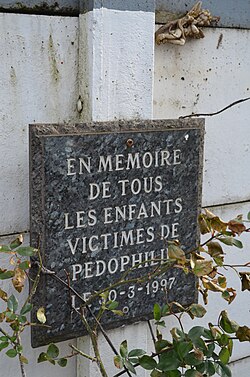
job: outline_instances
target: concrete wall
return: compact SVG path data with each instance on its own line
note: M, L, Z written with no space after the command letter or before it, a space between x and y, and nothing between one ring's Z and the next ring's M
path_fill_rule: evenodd
M210 113L221 109L240 98L249 97L250 89L250 79L248 65L250 54L250 30L214 28L205 30L205 39L189 41L184 47L169 45L156 46L155 51L154 108L154 119L175 118L193 113ZM246 216L250 208L250 196L249 175L250 153L249 102L245 102L213 117L206 117L206 126L202 201L203 207L211 207L212 212L216 213L224 219L229 220L239 214ZM227 309L231 316L240 323L250 326L249 309L249 292L240 292L240 285L235 274L230 271L228 278L239 291L238 297ZM243 376L248 376L247 369L250 365L250 358L249 343L236 343L234 352L232 368L234 377ZM215 320L220 310L227 305L211 293L207 317ZM234 263L240 260L245 264L249 259L249 236L241 239L245 240L245 247L243 251L230 252L229 257L230 261ZM222 41L218 47L218 42L222 34Z
M7 14L1 13L0 18L0 59L1 63L0 74L0 147L1 152L0 165L1 172L0 181L1 192L0 199L1 214L0 219L0 243L6 243L14 238L16 233L24 232L28 243L29 221L28 135L28 124L36 122L61 122L77 120L76 103L78 96L77 74L78 68L78 18ZM35 363L41 350L33 350L30 346L30 336L28 332L24 338L24 346L27 350L26 354L30 362L26 369L29 376L43 377L47 375L66 377L76 375L75 360L71 360L68 369L53 368L49 365ZM2 351L0 355L1 376L12 377L20 375L19 366L16 360L9 359ZM62 347L62 352L69 353L69 349L66 342ZM8 289L8 284L6 280L3 285Z
M0 129L1 171L0 182L1 186L0 205L0 243L5 243L19 232L25 233L28 242L29 221L28 194L28 135L27 131L29 123L78 121L79 117L75 109L79 91L78 84L78 39L79 33L78 18L72 17L21 15L1 13L0 18L0 56L1 60L0 79ZM250 54L250 31L233 29L207 29L205 40L190 41L183 47L168 45L155 47L154 106L154 118L174 118L194 112L210 112L215 111L240 98L250 96L250 81L248 65ZM240 213L246 215L250 207L250 193L249 176L250 154L249 103L245 102L218 116L206 119L203 205L211 207L214 212L226 219L230 219ZM76 360L71 360L68 367L64 369L45 364L36 365L36 358L43 349L35 350L30 349L30 334L25 337L25 345L30 363L27 368L28 376L44 377L45 376L77 377ZM152 344L147 325L143 323L110 332L116 346L127 337L130 346L147 346L151 350ZM232 367L234 377L242 376L247 377L250 364L249 346L243 343L235 348ZM240 323L249 325L249 292L242 292L228 309L231 315ZM10 377L19 376L19 367L15 360L10 360L1 351L0 356L1 374ZM215 296L211 295L211 303L208 309L208 320L215 320L220 308L225 308L225 303ZM111 41L117 59L113 62L111 55L105 64L111 75L114 71L112 67L117 67L120 59L125 70L126 66L123 60L127 53L120 49L118 58L115 50L116 40ZM111 377L115 370L110 361L112 356L101 336L100 339L101 349ZM88 366L82 376L99 376L92 366ZM247 248L238 252L241 261L247 260ZM69 353L68 342L61 344L62 353ZM85 349L89 348L88 339L79 341ZM140 370L138 377L145 377L149 374ZM230 274L234 284L239 288L236 277ZM133 49L139 43L137 39L132 39ZM102 94L114 95L103 87ZM104 78L105 70L95 77ZM232 261L238 261L238 255L232 255ZM222 41L218 48L218 40L222 33ZM117 108L113 106L112 114L116 115ZM173 326L173 321L168 319L168 326ZM146 40L142 47L147 51ZM103 59L98 69L103 69ZM110 23L108 32L112 32ZM123 22L120 14L119 23ZM96 117L100 116L96 109ZM245 239L246 246L250 242ZM187 321L186 326L191 324Z

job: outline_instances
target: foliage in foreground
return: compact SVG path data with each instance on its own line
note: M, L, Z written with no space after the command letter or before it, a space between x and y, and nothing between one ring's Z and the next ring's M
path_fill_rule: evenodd
M154 346L153 352L149 354L143 349L129 349L126 340L121 343L119 351L115 347L100 323L103 313L108 310L115 315L122 315L121 311L117 310L119 303L108 299L108 293L112 286L110 286L100 292L96 293L85 302L82 298L82 307L89 310L94 320L90 323L86 318L83 310L75 309L78 313L91 338L94 351L94 357L85 354L71 344L72 353L65 356L59 356L59 348L54 344L49 344L47 351L39 355L38 362L49 361L52 365L66 366L68 358L79 355L97 363L102 376L108 377L98 347L98 331L102 332L115 355L114 364L120 371L113 377L136 374L136 368L141 367L149 371L150 377L206 377L218 374L222 377L231 377L229 365L235 339L241 342L250 341L250 328L245 325L241 326L229 318L226 309L219 314L217 323L209 323L207 327L195 326L186 331L183 325L182 319L185 314L193 318L202 318L207 312L203 305L195 303L188 307L184 307L176 302L155 303L153 310L155 329L149 324ZM225 262L226 253L223 249L224 245L240 248L244 247L238 237L243 233L249 232L250 212L244 221L241 215L226 223L207 209L199 218L199 222L201 234L207 234L208 238L204 243L199 245L196 249L184 252L179 241L168 241L168 259L159 262L157 276L164 274L167 268L178 268L197 277L198 285L198 290L202 297L205 305L208 303L208 291L219 293L229 305L236 297L236 290L229 286L225 274L226 269L233 269L241 280L242 291L250 291L250 263L233 265ZM16 293L8 296L4 290L0 289L0 298L6 307L0 314L0 322L5 325L0 327L0 351L4 351L11 358L18 357L21 369L22 377L26 376L24 366L28 361L25 356L21 341L21 335L28 326L46 326L46 315L44 308L40 308L37 313L38 323L30 323L27 315L32 309L32 298L38 286L40 274L48 271L43 266L39 251L33 248L22 246L22 237L20 236L8 246L0 246L0 253L9 254L11 269L0 268L0 280L10 280ZM29 257L36 254L39 261L39 267L29 295L23 304L19 304L16 294L22 292L27 276L30 280L29 272L30 266ZM180 326L172 328L168 340L163 334L162 328L166 327L164 317L172 314L177 320ZM101 300L99 313L96 317L89 308L90 301L98 294ZM138 278L138 282L147 282L151 277L147 275ZM71 291L69 283L61 281ZM53 278L61 280L54 273ZM127 279L130 271L126 271Z

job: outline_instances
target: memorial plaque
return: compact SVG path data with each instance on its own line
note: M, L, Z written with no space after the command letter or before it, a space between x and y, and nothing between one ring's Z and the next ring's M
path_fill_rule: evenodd
M119 309L125 314L121 317L107 311L102 320L104 327L110 328L151 318L154 303L177 301L184 305L188 305L197 300L196 282L194 276L185 274L179 269L170 269L161 276L152 278L142 283L135 283L133 279L152 274L161 264L160 260L167 257L167 241L180 240L185 251L196 246L198 239L197 217L200 209L204 126L204 120L165 120L161 121L115 122L72 125L30 125L31 242L36 248L39 243L44 266L66 281L68 273L71 285L86 301L90 295L114 284L130 269L128 284L111 287L108 297L119 302ZM32 345L36 347L54 341L59 341L81 336L86 333L72 305L77 308L80 304L77 298L51 276L43 276L34 299L33 321L36 321L36 310L40 307L45 307L48 328L32 327ZM97 299L91 305L93 312L97 313L99 303Z

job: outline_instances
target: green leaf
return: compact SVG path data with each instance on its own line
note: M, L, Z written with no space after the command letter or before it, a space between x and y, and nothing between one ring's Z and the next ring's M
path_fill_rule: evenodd
M14 295L11 295L8 300L7 302L7 306L10 311L15 313L18 307L18 302Z
M14 332L18 332L20 329L20 325L18 323L14 322L10 324L10 326Z
M141 349L133 349L135 350L131 350L128 354L128 356L129 358L134 357L138 357L143 355L147 353L143 350Z
M191 366L195 366L200 365L203 361L204 360L199 360L195 357L195 353L193 352L192 352L187 355L186 355L184 359L186 363L187 364Z
M4 272L0 272L0 280L3 280L11 278L15 275L14 271L6 271Z
M108 306L108 309L111 310L115 310L119 305L120 304L116 301L112 301Z
M147 355L143 355L140 359L139 357L139 363L143 368L147 370L151 370L155 369L157 364L155 360L154 361L153 357Z
M179 370L172 370L174 371L169 371L166 373L166 377L181 377L182 374L181 373Z
M158 321L161 319L161 308L159 304L157 302L156 304L155 302L153 311L154 317L154 318L157 322Z
M180 365L181 364L179 360L178 361L178 356L176 352L173 350L169 350L160 355L160 361L158 365L157 364L157 369L164 371L169 371L177 369Z
M219 241L229 246L232 246L233 244L233 240L235 239L231 236L226 236L228 237L222 237L218 238Z
M196 260L195 263L193 270L194 274L199 277L201 277L209 274L213 269L213 262L209 260Z
M170 311L170 308L168 304L164 304L161 311L162 317L166 316Z
M229 338L228 335L224 334L222 334L220 338L219 340L218 338L218 342L220 346L227 346L229 342Z
M230 358L230 354L228 349L226 348L222 348L219 354L220 361L224 364L228 364Z
M205 330L205 328L200 326L196 326L192 328L191 328L189 332L188 333L188 337L193 341L197 340L202 336L204 336Z
M12 312L6 312L5 316L6 314L6 318L10 319L11 320L16 320L16 314L15 314Z
M214 338L210 330L206 329L204 329L204 334L203 335L206 339L213 340Z
M242 249L243 247L243 246L242 242L234 238L233 241L233 245L237 247L238 248Z
M219 376L224 377L232 377L232 375L231 371L229 367L219 362L220 363L215 363L215 369L216 373L220 374L219 375Z
M24 315L32 310L33 305L30 303L26 303L22 308L20 312L21 315Z
M226 310L225 310L221 312L221 316L220 325L224 331L231 334L231 333L235 333L239 328L239 326L236 322L229 319L228 315Z
M120 310L112 310L112 313L119 316L123 316L125 314Z
M178 355L180 360L182 361L187 354L193 349L192 343L190 342L175 342L174 345L174 347Z
M219 276L218 279L218 283L222 288L226 288L227 282L226 281L226 277L224 276Z
M0 351L1 351L5 348L9 346L9 342L7 341L3 341L5 342L0 343Z
M58 365L62 367L66 367L67 363L67 359L66 358L63 358L59 359L57 363L58 363Z
M229 351L230 355L231 356L232 356L233 346L233 340L231 339L229 339L229 342L227 347Z
M204 362L203 361L200 365L196 366L196 370L201 373L204 373L206 369L206 363Z
M19 235L16 239L12 241L10 245L10 249L13 250L18 247L23 243L23 236L21 235Z
M48 360L48 357L46 353L44 352L42 352L39 356L37 362L40 363Z
M213 376L215 373L215 367L213 363L214 362L212 362L208 360L205 362L206 366L206 371L209 376Z
M20 247L17 249L17 253L22 256L31 256L35 255L36 251L37 250L32 247Z
M20 353L24 350L23 349L22 345L17 345L16 348L17 352Z
M22 363L27 364L28 364L28 359L22 355L20 355L19 359Z
M248 211L247 218L250 222L250 212L249 213Z
M124 358L126 358L128 355L127 341L125 340L121 343L120 348L120 355Z
M0 341L4 342L9 341L9 338L6 336L1 336L0 339Z
M122 357L120 355L116 355L115 357L114 355L114 363L116 367L116 368L121 369L123 368L124 364Z
M155 346L156 352L160 352L161 351L165 348L172 346L172 342L171 344L169 341L162 339L163 340L159 340L155 342Z
M28 261L24 261L19 264L19 268L23 270L26 270L30 268L30 262Z
M215 345L216 344L212 343L207 345L208 351L207 349L206 356L208 357L212 357L213 351L214 353Z
M0 245L0 252L6 252L8 253L12 250L8 247L10 246Z
M125 359L124 361L124 365L128 370L134 374L136 374L136 372L134 366L132 364L129 360Z
M192 304L188 309L189 313L190 311L191 313L194 317L201 318L205 315L207 311L206 310L202 305L198 304Z
M20 323L24 323L27 322L27 317L23 315L19 315L18 317L17 315L17 318Z
M185 377L201 377L203 376L199 371L192 369L190 369L185 372Z
M48 357L53 359L58 357L59 353L59 350L57 346L53 343L52 343L48 346L47 353Z
M8 357L12 358L16 357L17 353L18 352L14 349L11 349L7 351L6 354Z
M164 377L162 372L159 371L155 369L150 373L150 377Z
M206 353L208 349L206 344L202 338L198 338L200 339L197 339L193 342L196 348L198 348L204 352L202 353Z

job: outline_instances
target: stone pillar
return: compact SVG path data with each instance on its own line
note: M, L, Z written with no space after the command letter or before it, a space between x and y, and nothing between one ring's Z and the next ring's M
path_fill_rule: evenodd
M79 89L83 104L82 120L103 121L121 119L152 119L153 70L154 46L154 0L148 0L93 0L91 1L83 1L80 18L79 74Z
M82 104L81 121L104 121L120 119L152 119L153 99L154 44L155 15L154 0L81 0L81 13L79 19L80 28L79 55L79 98ZM145 347L148 342L148 330L145 322L109 331L109 335L117 349L124 339L128 340L130 348ZM105 340L101 335L99 339L100 349L107 372L111 376L118 372L113 365L113 354ZM96 365L79 356L77 366L77 377L96 377L100 375ZM89 337L78 338L78 346L86 353L92 353ZM136 375L140 377L146 376L145 372L141 370Z

